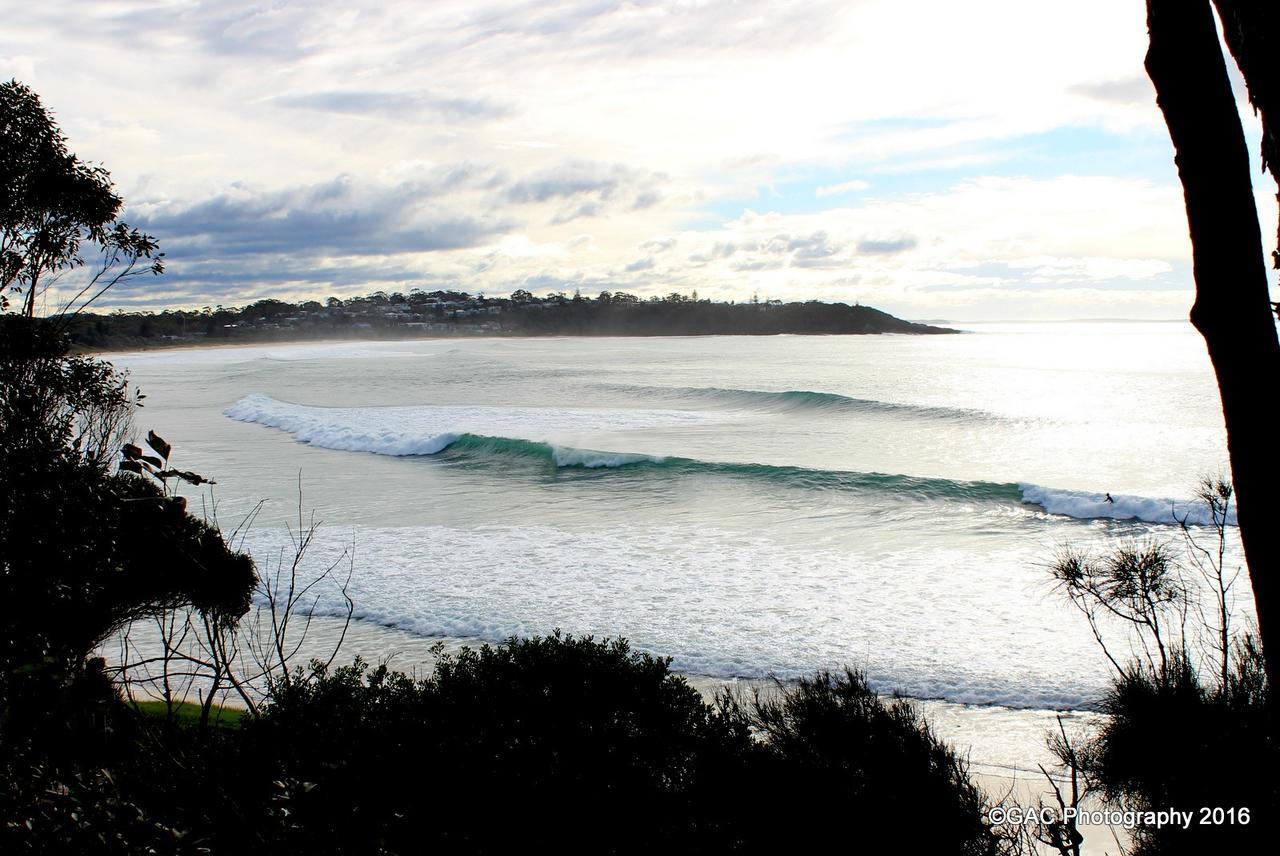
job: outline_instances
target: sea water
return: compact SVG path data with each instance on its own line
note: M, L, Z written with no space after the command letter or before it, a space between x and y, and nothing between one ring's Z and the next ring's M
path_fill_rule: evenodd
M471 338L190 349L111 356L148 395L138 428L155 430L174 446L173 464L214 478L217 519L230 530L263 501L244 542L262 560L289 546L288 527L323 522L310 558L320 567L355 549L351 593L358 621L428 638L502 639L553 631L627 637L635 648L672 658L673 668L703 678L795 678L822 669L861 668L878 690L999 710L1091 710L1106 689L1109 665L1084 620L1053 590L1047 566L1064 546L1096 551L1121 541L1163 540L1181 550L1183 518L1196 538L1211 539L1204 510L1191 500L1198 478L1227 470L1225 438L1216 388L1202 343L1187 323L969 324L962 335L610 338ZM322 614L343 612L338 597L325 594L315 607ZM1241 620L1248 620L1247 583L1241 583ZM1231 530L1228 561L1241 561Z

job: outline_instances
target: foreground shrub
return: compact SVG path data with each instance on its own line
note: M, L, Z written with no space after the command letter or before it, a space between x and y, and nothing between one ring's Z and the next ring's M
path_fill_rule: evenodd
M233 620L247 611L257 578L251 559L230 549L219 531L186 511L185 501L140 476L112 472L140 401L109 363L67 355L67 340L48 322L0 315L0 605L0 720L7 729L63 727L60 718L77 718L79 701L93 682L84 672L90 653L129 621L180 605L189 605L208 615Z
M1275 713L1269 706L1261 653L1248 637L1239 648L1225 686L1207 687L1185 656L1175 657L1166 671L1135 668L1116 679L1103 704L1110 717L1085 752L1085 772L1112 804L1138 811L1173 809L1192 813L1192 827L1139 828L1135 835L1134 854L1198 854L1213 851L1246 853L1270 850L1280 812L1280 786L1274 774L1280 757L1277 747ZM1240 822L1239 809L1247 809L1247 822ZM1212 809L1224 810L1216 817Z
M729 718L748 722L760 737L754 747L750 782L773 820L755 831L758 843L788 850L823 848L838 828L840 838L853 852L887 852L907 847L911 852L983 854L1005 852L1011 843L993 834L984 820L987 805L984 795L969 779L966 763L935 735L912 703L902 700L885 703L855 671L836 676L824 672L772 697L755 697L749 705L727 696L721 704Z
M563 852L634 853L655 851L768 852L825 846L835 830L853 848L875 852L906 839L930 853L1001 853L1006 844L985 826L983 795L969 782L964 765L905 701L885 705L857 674L819 676L779 695L745 699L726 694L711 706L662 660L630 651L625 642L555 635L444 656L434 676L421 682L361 663L283 685L261 721L244 729L259 751L278 757L288 793L289 819L280 844L289 850L417 852L435 846L447 852L488 853L519 847L554 846Z
M260 852L269 832L283 821L279 789L271 780L274 768L248 752L234 729L178 726L118 703L107 715L100 739L92 744L84 740L53 744L35 741L0 727L0 853L63 854L134 854L141 853Z
M684 680L671 674L665 661L630 651L627 643L552 635L441 657L436 673L424 682L361 663L281 686L261 722L246 730L253 739L277 752L292 787L292 845L328 849L337 841L414 853L430 841L452 852L491 852L513 840L558 842L559 846L599 852L636 851L674 840L700 826L694 816L704 759L743 753L749 743L746 733L727 726Z
M906 702L883 703L857 674L819 676L777 693L748 698L724 693L711 706L662 660L631 651L626 642L555 635L443 656L436 672L424 681L364 664L301 672L282 682L260 716L234 728L203 728L115 707L97 748L73 752L0 740L12 753L0 758L3 852L507 853L514 847L570 853L764 853L817 851L836 837L851 852L879 853L903 848L934 854L999 854L1011 849L983 823L984 801L960 762Z

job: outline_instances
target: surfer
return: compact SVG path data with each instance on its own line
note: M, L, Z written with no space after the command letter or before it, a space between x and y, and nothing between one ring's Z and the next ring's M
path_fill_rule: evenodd
M1114 500L1108 491L1105 495L1104 501L1111 504L1114 504Z

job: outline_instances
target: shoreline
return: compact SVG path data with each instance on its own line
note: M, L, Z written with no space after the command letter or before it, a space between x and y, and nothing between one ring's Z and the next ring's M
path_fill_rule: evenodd
M1072 732L1099 722L1105 714L1086 710L1055 710L975 704L900 696L924 713L939 737L956 747L969 760L976 773L1014 779L1023 776L1041 777L1037 765L1050 766L1056 762L1045 746L1044 735L1056 730L1059 715ZM333 666L349 665L358 657L373 668L383 664L418 679L434 671L438 653L455 654L463 649L500 644L476 637L425 637L404 629L352 618ZM794 682L752 677L727 678L672 670L710 701L721 691L768 693ZM314 658L327 659L344 630L342 619L318 615L312 618L307 640L294 659L295 665ZM117 662L118 647L110 642L99 651L111 663ZM240 707L240 700L231 692L220 703ZM900 697L889 693L880 696L888 700Z

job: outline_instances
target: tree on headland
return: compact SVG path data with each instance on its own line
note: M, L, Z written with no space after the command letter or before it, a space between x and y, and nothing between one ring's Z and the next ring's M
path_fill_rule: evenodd
M1215 5L1222 18L1228 46L1238 60L1252 103L1263 119L1263 163L1278 179L1277 124L1280 120L1280 87L1276 59L1280 47L1275 0L1157 0L1147 0L1150 46L1145 61L1176 152L1176 163L1183 188L1192 247L1196 298L1190 318L1205 340L1220 390L1237 506L1239 530L1250 574L1268 679L1280 682L1280 541L1271 530L1278 506L1274 494L1280 484L1280 457L1274 453L1270 413L1274 398L1265 384L1280 375L1280 355L1245 140L1214 18Z
M122 203L105 168L85 163L67 149L66 139L33 90L13 79L0 85L0 309L7 309L9 293L20 296L24 316L35 317L37 298L70 272L81 271L71 296L63 301L55 314L71 316L87 307L111 287L137 275L162 273L164 264L155 239L117 220ZM85 247L96 247L99 257L91 264L86 258Z

